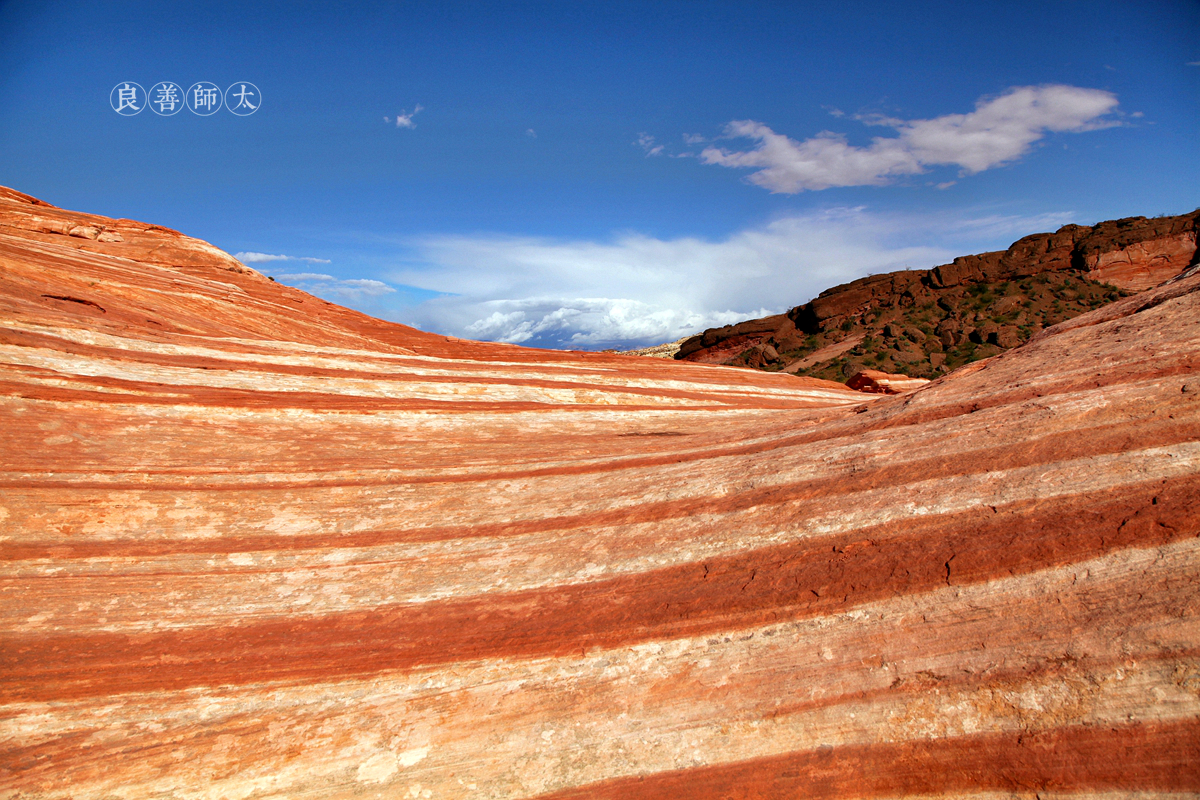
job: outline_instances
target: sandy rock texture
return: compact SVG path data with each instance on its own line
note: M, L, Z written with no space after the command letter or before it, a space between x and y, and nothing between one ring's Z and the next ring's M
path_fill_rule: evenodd
M1200 793L1200 274L1182 278L1041 332L1025 345L898 396L868 395L814 379L618 355L548 352L454 340L367 318L272 282L203 242L154 226L63 211L6 190L0 209L0 796L28 798L592 798L1143 797Z
M670 359L674 359L682 343L691 337L684 337L673 342L638 349L623 351L611 351L614 352L622 352L628 355L637 355L647 357Z

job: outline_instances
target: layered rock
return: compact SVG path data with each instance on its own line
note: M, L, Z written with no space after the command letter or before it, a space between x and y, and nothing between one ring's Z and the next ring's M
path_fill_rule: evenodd
M447 339L361 316L274 283L177 233L51 209L12 196L0 202L0 428L4 433L0 504L0 795L26 797L599 798L1053 796L1200 792L1200 325L1200 274L1046 329L1021 348L972 365L903 396L866 395L816 380L627 356L549 352ZM121 235L121 243L40 230L44 218Z
M1068 225L1055 232L1025 236L1006 250L961 257L930 270L908 270L863 278L822 292L817 298L786 313L706 331L682 343L676 358L703 363L731 364L839 379L865 368L892 369L916 377L934 377L960 365L1016 347L1041 329L1092 309L1125 294L1146 290L1182 272L1196 260L1196 228L1200 210L1183 216L1153 218L1135 217L1088 226ZM849 347L838 347L853 338L857 341ZM773 349L774 357L765 357L766 347Z

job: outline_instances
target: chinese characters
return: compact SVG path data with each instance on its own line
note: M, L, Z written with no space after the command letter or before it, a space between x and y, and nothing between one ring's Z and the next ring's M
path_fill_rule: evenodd
M256 85L242 81L236 82L223 91L214 83L203 81L195 83L185 92L180 84L169 81L163 81L156 84L148 92L135 82L125 81L116 85L110 93L110 106L121 116L134 116L148 106L159 116L173 116L186 107L197 116L210 116L223 108L238 116L248 116L256 112L261 106L261 93Z

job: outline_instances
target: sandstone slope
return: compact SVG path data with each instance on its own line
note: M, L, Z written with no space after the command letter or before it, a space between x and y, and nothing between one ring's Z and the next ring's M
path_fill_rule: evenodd
M863 278L822 292L817 298L784 314L711 329L682 342L675 357L694 362L739 365L842 381L864 368L928 379L1023 344L1039 331L1124 296L1156 286L1195 263L1198 210L1182 216L1153 218L1133 217L1090 226L1068 225L1055 232L1025 236L1003 251L961 257L931 270L906 270Z
M550 798L1021 797L1200 791L1200 274L1176 281L1046 330L1021 347L898 397L868 396L814 380L625 356L551 353L447 339L370 319L273 283L204 244L171 231L61 211L11 193L0 199L0 482L0 797Z

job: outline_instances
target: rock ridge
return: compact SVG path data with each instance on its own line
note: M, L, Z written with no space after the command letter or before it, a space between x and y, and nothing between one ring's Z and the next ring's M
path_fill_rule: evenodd
M1137 217L1103 222L1093 226L1067 225L1052 233L1035 234L1018 239L1007 250L960 257L928 270L905 270L866 277L824 291L816 298L783 314L708 330L683 342L675 358L701 363L733 364L841 380L866 367L931 379L965 363L1016 347L1039 330L1130 293L1144 291L1195 265L1198 210L1186 215L1153 218ZM838 350L837 345L857 337L855 344Z

